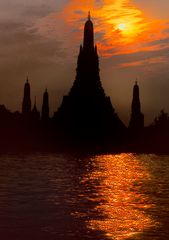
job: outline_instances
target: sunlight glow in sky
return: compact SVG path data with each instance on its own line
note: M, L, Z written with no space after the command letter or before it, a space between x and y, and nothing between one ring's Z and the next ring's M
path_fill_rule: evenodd
M117 27L117 29L122 30L120 31L125 31L127 28L126 23L120 23Z
M100 52L102 56L111 56L115 54L124 53L129 53L141 51L145 51L161 49L163 47L155 44L153 46L149 43L158 39L162 39L166 37L166 32L164 36L163 30L166 28L165 21L154 19L149 19L148 16L145 16L144 12L137 7L129 0L106 0L98 1L98 4L94 0L89 2L84 0L79 1L73 0L68 2L65 6L60 14L60 16L56 15L56 18L61 17L69 28L82 29L83 25L79 25L79 21L84 22L86 15L89 9L95 23L96 41L99 47ZM77 33L75 34L81 34L81 32Z
M142 108L145 118L146 123L151 123L154 118L163 108L169 113L168 91L169 93L169 70L168 66L169 58L169 0L155 0L151 1L143 0L50 0L38 0L34 1L18 0L13 1L9 0L0 0L0 71L1 75L0 82L0 103L6 105L8 109L16 110L20 110L23 94L23 87L27 74L29 74L32 91L32 103L36 94L38 108L41 109L42 95L45 88L48 87L50 96L50 107L51 115L56 111L62 100L63 95L68 93L71 86L75 78L75 72L79 47L83 40L83 32L84 24L87 18L88 11L90 10L95 31L95 43L97 43L100 60L101 78L106 94L110 96L114 107L120 118L128 124L130 115L131 108L132 88L136 78L138 78L140 89ZM10 100L15 98L15 102Z

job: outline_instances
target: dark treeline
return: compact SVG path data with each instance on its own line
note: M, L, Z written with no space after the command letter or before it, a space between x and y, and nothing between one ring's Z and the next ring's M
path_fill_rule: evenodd
M77 62L76 77L72 87L67 95L63 97L61 105L51 118L49 115L49 96L46 88L43 97L42 108L40 112L37 109L35 100L33 108L31 102L31 90L28 78L25 84L22 105L22 112L15 112L13 113L6 109L4 105L0 105L0 151L53 151L86 149L86 151L115 151L122 152L126 151L133 152L148 152L169 153L169 116L163 110L150 126L144 128L144 117L141 108L138 83L136 82L133 89L133 98L131 108L131 116L128 128L125 126L118 116L113 107L110 98L105 93L100 78L99 59L96 45L94 43L94 27L89 13L88 19L84 28L84 38L83 45L81 45Z

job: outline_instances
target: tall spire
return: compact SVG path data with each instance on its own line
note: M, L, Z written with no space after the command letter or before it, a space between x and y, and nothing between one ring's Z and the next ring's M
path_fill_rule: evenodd
M78 58L76 72L76 77L72 87L68 95L64 96L62 103L57 112L55 113L54 118L59 128L58 131L62 131L66 136L66 134L71 135L80 140L84 139L86 141L90 140L87 136L94 138L96 137L96 142L100 138L101 142L105 136L106 137L114 136L115 139L117 139L115 135L120 134L125 128L123 124L114 111L110 98L106 96L100 80L99 67L99 58L97 52L97 46L94 46L94 29L93 24L91 20L90 11L88 14L88 18L85 24L84 31L84 39L83 46L80 46L80 52Z
M75 94L74 92L79 95L80 94L84 95L93 96L94 94L98 95L102 94L104 96L105 94L100 80L99 71L99 59L97 51L97 46L95 45L94 47L94 29L92 21L90 19L90 11L88 14L88 19L85 24L84 29L84 39L83 46L80 46L80 50L78 58L77 66L76 71L77 72L76 76L76 80L73 85L70 92L71 94ZM79 82L80 80L80 84L79 86Z
M144 116L141 112L141 108L139 92L139 87L137 82L137 78L133 89L133 95L131 111L131 117L130 121L129 128L134 130L138 130L144 127Z
M29 115L31 112L31 105L30 90L30 85L28 79L28 78L27 76L26 82L24 88L24 95L22 105L22 114L25 115Z
M37 111L36 101L36 97L35 95L34 102L34 106L32 110L32 119L34 123L39 121L40 119L40 114L38 110Z
M139 86L138 85L138 78L136 78L135 85Z
M89 51L95 50L94 49L94 31L93 24L91 20L91 16L89 11L88 15L88 19L86 23L85 22L84 32L84 36L83 49Z
M41 117L42 121L46 122L47 121L49 120L49 98L47 88L46 89L43 95L43 99L42 110Z
M88 15L88 21L92 20L91 19L91 14L89 10Z
M139 87L137 83L137 82L136 80L133 90L133 95L132 108L132 112L138 112L138 114L141 110L140 100L139 91Z

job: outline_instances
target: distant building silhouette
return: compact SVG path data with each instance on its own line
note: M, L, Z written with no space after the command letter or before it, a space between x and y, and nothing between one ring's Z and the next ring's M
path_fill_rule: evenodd
M40 113L37 109L36 102L36 98L35 96L34 108L33 106L32 113L31 114L33 123L35 123L39 122L40 118Z
M118 117L113 108L111 102L110 97L106 96L100 80L99 71L99 61L97 49L97 46L94 46L94 29L90 14L89 12L87 23L86 21L84 29L84 34L83 47L81 44L77 63L76 78L70 91L68 95L63 97L63 100L61 105L57 112L55 113L54 117L59 128L60 127L66 131L79 134L95 136L110 135L114 134L114 137L126 128Z
M46 89L43 95L43 101L42 108L41 119L43 122L47 122L49 119L49 98L47 89Z
M153 124L149 126L153 127L152 126L161 131L163 130L164 131L168 131L169 129L169 114L163 110L161 110L159 115L157 115L159 116L155 118L153 123L151 123Z
M22 105L22 112L23 116L30 116L31 112L31 105L30 90L30 85L28 79L28 77L24 87L24 93Z
M144 128L144 116L141 112L141 108L139 92L139 87L137 83L138 82L136 82L133 89L133 95L131 111L131 117L129 125L129 129L135 131L137 134L137 130L138 131Z

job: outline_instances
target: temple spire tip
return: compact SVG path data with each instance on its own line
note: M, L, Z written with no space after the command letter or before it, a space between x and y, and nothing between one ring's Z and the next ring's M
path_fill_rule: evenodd
M135 85L138 85L138 78L136 78Z
M88 15L88 19L90 22L91 18L91 14L89 10Z

